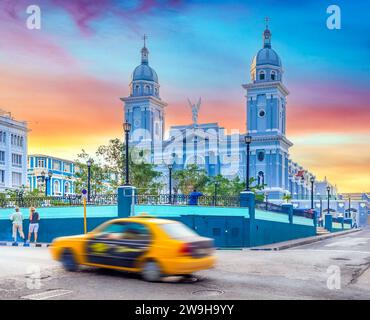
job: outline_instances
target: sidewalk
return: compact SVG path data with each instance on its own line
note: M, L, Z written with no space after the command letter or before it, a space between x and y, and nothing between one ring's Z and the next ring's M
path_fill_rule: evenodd
M275 251L282 250L294 247L312 243L327 239L345 235L348 234L360 231L363 229L359 228L358 229L354 229L343 231L335 232L328 234L323 235L304 238L292 240L261 246L254 247L250 248L246 248L245 250L264 251L269 251L273 250Z
M15 243L6 241L0 241L0 246L11 246L28 247L48 247L51 245L48 243L29 243L25 244L24 242L19 242Z

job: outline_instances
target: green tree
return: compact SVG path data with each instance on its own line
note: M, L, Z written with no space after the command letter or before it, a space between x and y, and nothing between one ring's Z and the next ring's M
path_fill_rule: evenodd
M125 145L119 138L109 140L109 144L99 146L93 158L83 150L78 156L77 164L80 168L78 175L78 181L77 185L79 190L83 187L87 188L87 161L93 159L91 170L91 184L96 193L100 193L107 190L115 191L117 187L125 183L125 161L126 159L124 151ZM130 183L135 186L140 194L157 194L162 186L158 181L161 173L155 170L153 165L147 162L149 156L144 151L130 148L129 167L130 165Z
M88 173L88 168L87 163L89 159L91 162L90 173L90 178L91 194L100 194L105 190L105 186L108 182L108 175L105 166L100 163L99 160L93 160L93 157L83 150L77 157L79 158L75 162L77 168L76 173L75 192L80 194L83 189L87 189Z
M209 179L205 170L199 168L196 164L192 164L181 170L176 170L173 174L173 178L176 183L178 189L181 193L186 194L190 193L194 189L205 193L206 185Z

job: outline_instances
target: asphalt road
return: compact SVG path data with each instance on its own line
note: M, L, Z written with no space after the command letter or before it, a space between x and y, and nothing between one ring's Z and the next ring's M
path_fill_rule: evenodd
M127 273L86 267L75 273L65 272L58 263L51 260L48 250L43 248L0 247L0 299L150 299L183 299L187 300L198 299L370 299L370 228L355 233L281 251L222 250L217 251L218 263L214 269L196 273L193 281L185 281L180 278L167 278L161 283L148 283L141 280L139 276Z

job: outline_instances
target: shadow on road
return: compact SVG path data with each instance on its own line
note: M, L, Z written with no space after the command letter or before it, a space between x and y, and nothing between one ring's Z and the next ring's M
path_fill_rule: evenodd
M86 267L82 267L78 272L86 274L94 274L98 276L104 276L124 278L129 279L133 279L143 281L140 274L131 272L117 270L102 268ZM170 276L162 278L161 283L176 284L190 284L197 283L205 281L205 279L201 277L192 275L190 276Z

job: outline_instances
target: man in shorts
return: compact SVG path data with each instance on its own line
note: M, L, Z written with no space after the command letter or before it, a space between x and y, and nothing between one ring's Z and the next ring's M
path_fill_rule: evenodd
M19 231L19 233L21 238L24 239L25 239L23 231L23 217L21 212L20 211L19 207L15 207L15 212L11 214L10 219L12 222L12 234L14 243L18 242L17 241L17 235Z
M37 240L39 227L39 223L40 217L38 211L37 213L34 207L33 207L31 208L30 209L30 218L29 229L28 238L28 242L30 242L32 234L33 232L34 234L34 241L36 244Z

